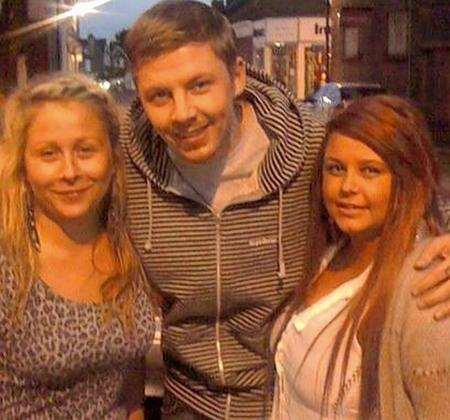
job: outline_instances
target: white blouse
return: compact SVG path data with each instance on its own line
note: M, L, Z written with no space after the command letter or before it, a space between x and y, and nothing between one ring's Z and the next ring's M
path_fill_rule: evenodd
M322 399L327 370L336 333L341 327L346 315L346 305L361 287L370 272L370 265L363 273L343 284L307 308L293 315L289 321L278 343L275 354L276 375L272 416L272 420L301 419L321 419ZM356 419L358 414L360 382L361 348L355 336L351 346L344 388L339 386L344 350L340 350L337 358L326 416L322 417L326 419ZM326 267L335 252L334 248L323 261L322 270ZM282 321L277 322L279 329ZM274 331L278 330L276 325Z

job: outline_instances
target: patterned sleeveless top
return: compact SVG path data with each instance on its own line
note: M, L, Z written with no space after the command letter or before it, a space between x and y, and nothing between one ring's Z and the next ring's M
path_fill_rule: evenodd
M135 367L148 351L152 343L155 327L151 304L141 283L138 288L134 307L135 327L131 333L125 333L118 319L114 318L107 323L103 323L101 306L94 303L77 303L56 295L41 279L33 283L21 322L12 328L9 321L9 313L17 288L17 282L8 267L4 258L0 256L0 418L67 419L113 419L126 418L123 390L127 372Z

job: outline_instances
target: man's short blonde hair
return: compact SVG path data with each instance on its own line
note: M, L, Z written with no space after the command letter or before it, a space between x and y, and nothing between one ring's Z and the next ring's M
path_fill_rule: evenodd
M233 29L227 18L214 8L197 1L166 0L159 3L142 14L131 28L126 38L125 47L134 72L142 61L154 58L190 43L209 43L217 56L225 63L230 73L234 70L237 58L236 37Z

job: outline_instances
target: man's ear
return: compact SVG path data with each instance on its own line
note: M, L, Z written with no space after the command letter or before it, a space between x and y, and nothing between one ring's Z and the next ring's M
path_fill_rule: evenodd
M242 57L237 57L236 62L236 64L233 71L234 81L234 94L235 98L237 98L243 93L246 83L246 72L245 63Z

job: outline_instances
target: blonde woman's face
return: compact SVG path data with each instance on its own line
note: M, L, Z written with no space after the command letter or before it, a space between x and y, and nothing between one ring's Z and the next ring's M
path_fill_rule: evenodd
M378 236L385 221L390 199L392 187L392 173L381 157L362 142L335 132L330 138L325 153L323 167L323 180L322 189L324 204L331 218L343 232L351 237L372 238Z
M75 101L44 102L34 113L27 134L24 158L26 179L34 196L35 211L57 221L85 221L89 219L98 219L98 211L104 197L108 191L113 173L112 152L107 131L96 109L90 105Z

